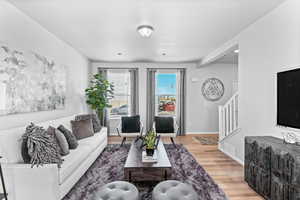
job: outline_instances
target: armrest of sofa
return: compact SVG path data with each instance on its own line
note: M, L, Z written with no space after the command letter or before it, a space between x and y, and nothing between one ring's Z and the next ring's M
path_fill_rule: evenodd
M14 200L23 200L27 199L34 200L58 200L60 191L59 186L59 177L58 166L55 164L46 164L42 166L36 167L32 167L31 164L9 164L3 163L2 165L3 167L5 182L9 199Z

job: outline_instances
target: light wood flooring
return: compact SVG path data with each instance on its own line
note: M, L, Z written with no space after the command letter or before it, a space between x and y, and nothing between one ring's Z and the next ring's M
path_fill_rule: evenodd
M193 137L198 135L188 135L186 136L178 136L176 139L176 143L180 143L184 145L193 155L198 162L207 172L222 189L230 200L263 200L263 198L261 197L250 188L244 180L243 171L243 166L229 157L225 154L218 150L218 145L203 145L193 139ZM121 141L120 137L109 137L109 143L120 143ZM164 138L164 143L170 143L169 139ZM217 135L208 135L212 137L217 137Z

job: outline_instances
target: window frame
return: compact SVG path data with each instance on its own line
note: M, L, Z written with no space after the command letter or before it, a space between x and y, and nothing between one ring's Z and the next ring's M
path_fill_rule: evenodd
M127 116L131 114L131 103L130 99L132 94L131 91L131 75L129 69L121 69L115 68L117 69L111 68L109 69L107 69L107 80L113 83L113 81L110 81L109 78L109 74L117 73L126 75L127 77L128 75L128 79L127 94L126 92L118 93L114 93L113 97L110 101L110 105L115 98L116 97L122 98L126 98L127 100L127 104L123 104L128 106L128 114L126 115L122 115L118 114L114 115L111 114L111 111L114 107L109 108L109 119L121 119L122 116ZM119 105L121 106L116 107L114 108L119 108L124 105Z
M161 116L176 117L177 115L177 109L178 91L178 83L179 85L178 78L178 71L173 69L165 69L161 70L157 70L156 74L155 75L155 115L157 116ZM163 95L170 96L174 96L175 98L175 107L174 114L161 114L159 111L159 101L158 97L161 96L157 94L158 90L158 78L159 74L174 74L176 78L176 84L175 82L176 88L176 94L172 95L173 94L165 94Z

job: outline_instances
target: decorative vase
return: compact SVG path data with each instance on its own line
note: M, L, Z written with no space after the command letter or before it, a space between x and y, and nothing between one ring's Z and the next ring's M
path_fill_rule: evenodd
M149 156L153 156L154 152L154 149L147 149L146 147L146 155Z

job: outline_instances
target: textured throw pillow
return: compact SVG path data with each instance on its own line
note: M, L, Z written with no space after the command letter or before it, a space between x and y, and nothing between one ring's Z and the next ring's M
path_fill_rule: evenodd
M68 155L70 153L69 149L69 145L66 139L66 138L62 132L57 129L55 129L55 135L61 149L61 155L64 156Z
M78 120L91 119L92 121L94 133L96 133L100 132L100 131L102 127L99 119L97 115L95 114L84 114L82 115L77 115L75 118L75 120Z
M157 133L174 133L174 118L172 117L155 117L155 128Z
M72 120L71 122L73 135L74 134L78 140L93 136L94 134L93 130L92 123L91 119L87 119L83 120Z
M69 149L76 149L78 145L78 142L74 134L69 130L62 125L60 125L57 129L63 133L69 145Z
M54 140L54 141L58 147L57 147L59 152L61 153L59 154L62 154L62 150L60 146L59 142L56 136L56 129L54 127L50 126L49 126L46 132L48 133L46 134L48 134L55 139Z
M32 164L32 168L35 165L39 166L40 165L54 163L58 164L58 168L59 166L60 168L63 161L60 154L60 150L57 144L53 135L48 134L46 130L42 127L37 126L32 123L30 125L26 127L26 131L25 133L22 137L23 141L27 139L27 143L28 153L30 157L30 163Z

